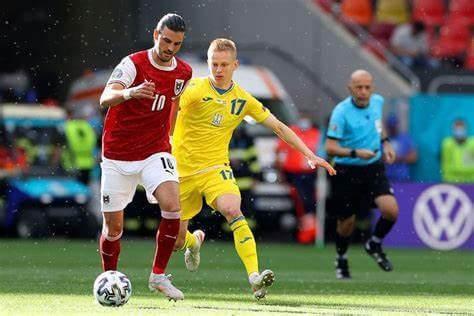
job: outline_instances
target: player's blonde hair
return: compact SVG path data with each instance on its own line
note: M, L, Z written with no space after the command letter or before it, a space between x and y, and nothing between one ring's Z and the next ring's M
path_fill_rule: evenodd
M237 49L235 44L232 40L224 38L217 38L211 42L207 53L209 59L211 53L214 51L228 51L232 52L235 58L237 58Z

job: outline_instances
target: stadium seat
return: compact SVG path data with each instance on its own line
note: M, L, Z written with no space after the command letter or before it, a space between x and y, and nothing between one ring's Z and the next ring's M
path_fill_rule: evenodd
M382 44L386 47L388 47L391 36L396 26L395 24L387 23L381 23L375 22L370 26L369 30L370 34Z
M344 23L351 24L357 24L363 26L368 26L371 22L373 13L371 0L343 0L341 7L341 17Z
M449 19L454 20L465 23L469 25L474 25L474 0L451 0L449 6Z
M471 39L471 44L466 57L464 65L465 69L472 70L474 71L474 38Z
M376 21L380 23L384 23L399 24L407 22L409 20L410 16L407 0L378 0L376 7Z
M444 18L446 10L445 9L444 0L413 0L413 12L412 19L416 21L422 21L425 25L430 26L439 26L444 22Z
M466 52L469 47L471 38L469 27L462 23L451 22L452 23L441 26L439 37L432 48L433 56L441 58L444 57L457 57L462 55Z

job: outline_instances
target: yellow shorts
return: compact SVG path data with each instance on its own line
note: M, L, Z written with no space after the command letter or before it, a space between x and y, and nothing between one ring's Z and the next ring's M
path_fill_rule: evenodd
M181 214L181 220L189 220L198 214L201 210L203 197L205 197L207 204L215 210L214 200L219 196L225 194L234 194L240 196L240 192L230 167L226 166L223 166L218 168L202 173L180 178L180 192Z

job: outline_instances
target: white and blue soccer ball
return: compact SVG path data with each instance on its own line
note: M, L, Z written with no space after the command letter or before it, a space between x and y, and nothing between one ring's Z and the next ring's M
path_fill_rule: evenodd
M122 306L127 303L132 293L132 286L130 281L126 275L118 271L107 271L100 274L96 279L94 283L93 291L95 299L100 305L104 306L108 306L117 307Z

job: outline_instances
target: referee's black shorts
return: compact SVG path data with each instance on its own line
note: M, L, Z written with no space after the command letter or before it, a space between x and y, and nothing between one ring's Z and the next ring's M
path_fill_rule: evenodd
M364 166L335 164L335 168L337 172L336 176L331 177L331 191L334 203L334 212L338 219L345 219L352 216L360 211L364 211L375 207L374 201L376 197L383 195L393 195L393 191L386 176L384 164L380 161Z

